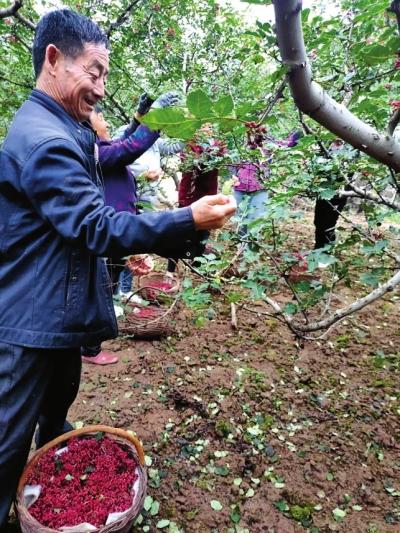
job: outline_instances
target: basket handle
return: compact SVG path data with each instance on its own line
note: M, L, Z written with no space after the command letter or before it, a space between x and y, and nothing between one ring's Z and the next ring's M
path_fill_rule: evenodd
M132 435L125 430L104 425L89 425L82 428L70 431L63 434L47 443L34 454L29 462L31 468L27 469L25 468L18 485L18 489L17 493L18 495L25 485L27 476L38 461L48 450L64 441L74 437L78 437L87 433L91 433L102 432L115 435L128 440L135 446L138 455L139 461L142 466L145 466L145 458L142 444L136 436Z

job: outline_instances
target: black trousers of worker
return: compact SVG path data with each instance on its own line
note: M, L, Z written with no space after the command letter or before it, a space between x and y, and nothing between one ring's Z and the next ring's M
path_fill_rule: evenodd
M314 216L315 234L315 243L314 248L316 249L324 247L324 246L335 242L335 227L340 213L345 207L347 199L339 196L335 196L329 200L317 199L315 206Z
M0 531L5 526L11 504L14 498L18 482L28 456L36 424L40 424L36 439L37 448L67 431L72 427L66 420L68 410L75 398L79 388L81 369L81 357L79 348L61 349L47 349L31 348L7 344L0 341Z

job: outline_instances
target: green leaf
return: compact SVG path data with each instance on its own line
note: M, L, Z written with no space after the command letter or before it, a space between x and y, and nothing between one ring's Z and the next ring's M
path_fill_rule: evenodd
M170 107L172 108L153 109L141 119L141 122L153 130L162 130L169 136L184 140L191 139L196 131L201 127L202 121L195 119L186 117L181 109Z
M238 120L234 119L223 118L221 119L214 119L214 122L218 123L220 131L223 132L227 132L231 131L239 125L242 123Z
M170 522L170 520L166 519L162 519L158 521L156 525L156 528L161 529L165 528L165 527L169 526Z
M187 97L186 104L189 111L191 113L197 118L208 118L214 115L213 109L213 105L210 99L206 93L200 89L198 89L189 93Z
M150 510L150 515L153 516L157 515L159 511L160 503L157 501L153 501Z
M224 466L218 466L215 468L215 472L216 474L221 476L225 476L229 475L230 471L229 466L228 468L225 464Z
M360 279L361 283L374 287L378 286L380 282L381 278L380 272L378 271L374 271L374 270L369 272L363 273L360 277Z
M273 505L282 512L286 512L289 511L289 507L286 501L284 500L280 500Z
M231 114L234 108L234 103L232 97L229 95L225 95L227 96L223 96L213 104L214 109L216 113L220 116L226 116L230 114Z
M365 62L369 65L373 65L381 63L385 59L392 55L392 51L385 46L377 43L363 48L363 57Z
M225 181L222 185L221 190L222 194L227 195L228 195L232 194L233 188L235 181L236 180L232 178Z
M150 496L146 496L145 500L144 501L143 507L145 511L149 511L150 510L153 503L153 498Z
M232 509L231 513L230 514L230 520L235 524L239 523L241 518L241 516L240 509L238 505L235 505Z
M332 512L333 516L335 520L336 521L340 522L344 519L346 515L346 511L339 508L335 508Z
M296 304L289 302L287 303L286 303L284 308L283 310L285 314L293 314L297 312L298 311L298 307Z
M197 130L201 127L201 121L194 119L187 119L179 125L174 125L164 126L163 130L167 136L183 140L188 140L192 139Z
M211 500L210 503L211 508L216 511L218 511L222 510L223 507L221 503L217 500Z

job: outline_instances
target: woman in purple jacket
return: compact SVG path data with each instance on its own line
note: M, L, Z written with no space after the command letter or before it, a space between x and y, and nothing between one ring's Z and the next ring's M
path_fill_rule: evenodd
M114 208L117 212L126 211L137 214L137 200L136 182L129 165L133 162L152 146L159 136L159 132L153 132L146 125L141 125L136 118L142 115L140 107L134 119L125 132L123 139L112 140L108 128L108 124L105 120L100 106L96 106L90 117L90 122L97 135L95 161L100 167L103 182L105 198L105 204ZM118 357L111 353L101 350L101 345L95 346L86 346L81 349L83 360L90 363L104 365L118 362ZM122 255L109 257L109 271L114 294L117 292L120 273L124 270L125 261ZM166 107L172 105L176 102L176 96L172 93L166 93L153 103L153 107Z

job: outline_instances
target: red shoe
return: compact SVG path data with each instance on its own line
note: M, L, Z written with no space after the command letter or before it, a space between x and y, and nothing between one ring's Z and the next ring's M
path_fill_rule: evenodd
M101 351L94 357L82 356L82 361L93 364L100 365L104 365L113 364L118 362L118 356L106 351Z

